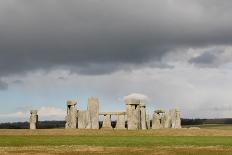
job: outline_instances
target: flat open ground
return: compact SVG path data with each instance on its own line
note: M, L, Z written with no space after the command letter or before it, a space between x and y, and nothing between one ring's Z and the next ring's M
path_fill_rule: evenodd
M33 130L35 131L27 130L5 129L0 130L0 155L31 154L37 155L46 154L62 155L77 154L134 154L132 155L141 154L181 154L185 155L202 154L218 155L225 154L232 154L232 126L213 125L200 129L173 129L153 130L143 131L111 130L81 130L47 129Z

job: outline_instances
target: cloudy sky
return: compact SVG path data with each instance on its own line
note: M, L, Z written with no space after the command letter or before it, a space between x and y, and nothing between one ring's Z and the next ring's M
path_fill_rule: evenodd
M147 99L147 107L150 115L154 109L180 108L182 117L189 118L203 118L232 117L232 8L232 1L228 0L119 0L71 0L67 1L57 0L42 1L12 0L0 0L0 122L15 121L27 121L29 109L38 109L41 120L64 119L65 111L65 102L69 99L76 99L78 103L77 107L85 110L88 96L95 96L100 98L100 111L122 111L126 108L122 99L129 94L144 95Z

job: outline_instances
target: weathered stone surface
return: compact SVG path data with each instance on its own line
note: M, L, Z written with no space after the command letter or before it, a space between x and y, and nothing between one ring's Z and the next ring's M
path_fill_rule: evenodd
M176 128L181 128L181 122L180 111L177 110L176 113L175 120L176 118L175 127Z
M30 120L29 118L30 125L30 129L37 129L38 121L38 119L37 110L31 110L30 113Z
M168 112L164 112L166 113L163 113L163 115L161 119L161 124L162 128L171 128L170 116Z
M78 110L78 114L77 112L78 118L78 129L86 129L89 121L89 114L87 110Z
M116 129L126 129L125 126L125 115L117 115L117 118Z
M112 129L111 122L111 115L107 115L109 114L105 115L104 116L102 127L104 129Z
M154 112L152 122L152 129L160 129L161 127L161 118L159 113Z
M162 111L164 110L158 110L154 111L153 118L153 120L152 129L163 128L181 128L181 122L180 113L179 111L175 109L172 109L167 112ZM160 123L160 127L159 125Z
M126 99L125 101L127 108L127 112L128 126L128 130L136 130L141 129L141 122L140 107L140 100L136 99Z
M150 129L150 119L149 114L146 114L146 123L147 129Z
M77 103L76 101L70 100L68 101L67 102L67 114L65 119L66 119L65 129L66 127L67 129L70 128L75 129L77 126L77 111L75 107Z
M99 129L99 102L97 98L92 97L88 99L88 108L87 108L89 115L89 121L87 127L87 128L94 129Z
M171 124L170 127L173 128L181 128L181 124L180 111L179 111L176 109L171 109L169 112L170 117L171 121L170 120Z
M140 103L140 108L141 122L141 128L142 130L146 130L147 129L146 116L146 107L144 102L142 100Z

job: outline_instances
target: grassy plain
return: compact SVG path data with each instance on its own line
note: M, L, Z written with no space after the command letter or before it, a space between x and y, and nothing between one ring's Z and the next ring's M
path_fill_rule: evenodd
M170 129L156 130L138 131L116 130L78 130L50 129L43 129L31 131L32 130L24 130L4 129L0 130L0 155L19 154L23 155L30 154L40 155L45 154L63 155L76 154L134 154L132 155L141 154L178 154L182 155L207 154L213 155L232 154L232 126L225 126L216 125L208 127L202 127L202 129Z

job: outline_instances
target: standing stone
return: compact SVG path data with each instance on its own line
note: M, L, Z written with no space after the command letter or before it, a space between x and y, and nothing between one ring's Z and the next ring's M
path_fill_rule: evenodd
M168 112L170 113L171 123L170 127L173 128L181 128L181 124L180 111L179 111L176 109L172 109Z
M79 110L77 116L78 114L78 129L86 129L89 121L89 114L87 110Z
M177 110L176 113L176 117L175 115L176 119L175 128L181 128L181 122L180 111Z
M171 128L171 121L170 123L171 119L170 121L170 116L168 112L164 112L166 113L163 113L163 117L161 119L161 123L163 128Z
M30 129L37 129L38 123L38 119L37 110L31 110L30 113L30 121L29 119L30 125Z
M111 115L107 114L105 115L104 116L102 127L104 129L112 129L111 122Z
M99 102L97 98L92 97L88 99L88 108L87 108L89 115L89 120L87 128L94 129L99 129Z
M169 112L171 123L171 128L175 128L175 109L170 109Z
M75 129L77 126L77 111L75 107L77 103L76 101L70 100L71 101L67 101L67 112L66 121L65 128L67 129L72 128L70 129Z
M164 128L166 119L164 114L162 114L164 113L160 114L160 128Z
M147 129L150 129L150 121L149 114L146 114L146 123Z
M125 126L125 115L117 115L117 118L116 129L126 129Z
M125 101L127 108L127 112L128 126L128 130L136 130L141 129L141 122L140 107L140 100L136 99L126 99Z
M142 100L140 104L140 108L141 114L140 112L141 116L141 128L142 130L146 130L147 129L146 116L146 107L144 102Z
M156 112L154 112L152 122L152 129L160 129L161 127L161 125L160 114Z

